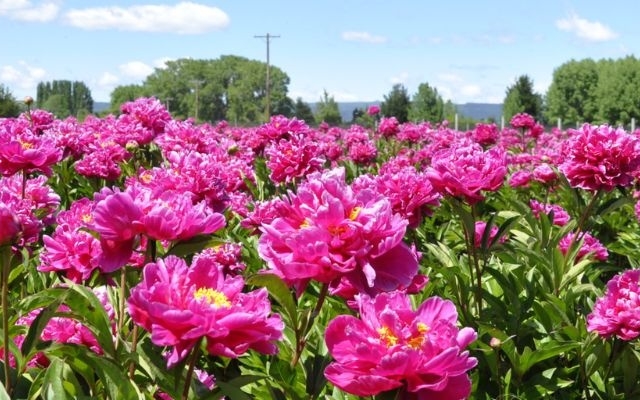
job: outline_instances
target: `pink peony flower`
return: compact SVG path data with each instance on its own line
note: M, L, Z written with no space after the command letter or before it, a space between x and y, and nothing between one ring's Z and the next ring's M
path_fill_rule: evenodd
M640 165L640 141L636 136L627 134L623 129L615 129L606 125L598 126L584 124L581 129L567 142L567 151L566 158L559 168L567 178L571 186L593 191L603 190L610 191L617 186L628 186L633 182L635 173Z
M310 173L321 170L325 161L323 157L318 154L320 150L318 144L314 141L302 135L292 135L289 140L282 139L269 145L265 148L264 153L267 159L266 164L270 171L270 179L277 184L294 182L298 178L304 177Z
M417 272L417 261L411 251L402 241L408 223L399 215L393 213L389 200L374 191L364 189L356 192L345 183L345 168L338 168L321 174L317 173L310 175L307 181L299 185L297 193L290 193L289 197L276 205L277 217L261 227L263 234L259 240L258 249L261 256L272 270L291 284L302 287L311 279L326 283L345 277L361 290L390 290L409 285Z
M511 176L509 180L509 185L514 188L521 187L528 187L533 177L533 174L527 170L522 169L514 172Z
M335 360L325 368L325 376L333 384L346 392L359 396L371 396L398 388L409 398L450 400L467 398L470 394L472 384L466 373L477 365L477 360L469 355L465 348L476 339L476 332L470 328L458 329L456 308L452 302L435 297L429 298L414 311L408 296L401 292L382 293L374 298L364 295L358 296L360 318L342 314L330 322L325 333L325 339L329 352Z
M380 107L377 105L372 105L367 108L367 114L370 116L374 116L379 114L380 112Z
M243 293L244 283L242 276L226 277L221 270L208 263L197 263L191 268L180 258L172 256L144 266L142 282L133 288L128 303L129 311L134 322L150 332L152 342L159 346L172 346L171 353L168 359L168 366L171 367L184 358L201 339L205 338L207 351L211 355L235 358L252 349L265 354L275 354L277 350L276 341L281 339L284 325L279 315L271 315L271 308L266 288Z
M558 179L557 173L555 171L548 163L544 163L535 167L533 171L533 178L537 181L544 184L551 184L557 181Z
M382 118L378 127L378 131L385 137L393 137L398 133L399 129L399 123L395 117L388 118Z
M473 130L471 135L473 140L477 143L483 146L488 146L493 144L497 141L499 133L498 128L495 123L488 124L478 123Z
M570 220L570 216L566 210L559 205L551 204L543 204L531 198L530 202L530 206L535 217L539 218L540 213L549 214L553 211L553 219L552 224L559 226L564 226Z
M608 338L614 335L623 340L629 341L640 337L640 270L636 269L631 269L617 275L610 280L607 284L607 289L604 296L597 299L592 311L587 317L587 329L591 332L596 332L604 338Z
M583 243L576 256L576 260L580 260L590 254L597 260L604 261L608 258L608 252L606 248L599 240L588 233L584 232L580 237ZM559 245L561 252L566 255L570 248L577 239L574 232L570 232L560 240Z
M14 123L19 123L18 120L10 119L0 119L0 174L4 176L11 176L20 171L24 173L39 172L49 175L52 173L51 166L61 160L62 156L62 151L56 144L54 137L48 133L40 134L31 131L31 127L14 131L11 126Z
M511 118L510 123L513 128L532 129L535 125L535 119L530 115L526 113L520 113L515 115Z
M457 143L454 147L441 150L433 155L431 166L427 168L426 173L431 180L434 187L443 194L462 199L473 205L485 198L480 191L495 191L502 185L507 172L506 163L506 153L503 149L495 147L485 152L479 144L468 143Z
M17 217L13 211L8 207L4 204L0 204L0 247L8 244L12 244L17 237L21 230L21 226L19 221Z
M486 221L476 221L475 225L474 246L477 248L482 248L482 241L485 233L486 227ZM490 247L491 243L494 241L499 229L497 226L493 225L490 231L487 242L487 247ZM498 243L503 243L507 240L507 236L503 236L498 239Z

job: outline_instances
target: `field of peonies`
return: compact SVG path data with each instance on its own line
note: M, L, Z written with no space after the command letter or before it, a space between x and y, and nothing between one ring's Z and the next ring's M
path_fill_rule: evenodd
M311 399L640 399L640 229L640 132L586 124L579 129L549 132L526 114L516 115L505 130L483 123L466 132L452 130L445 124L402 124L371 111L375 124L345 129L322 124L315 130L299 120L277 116L255 129L174 120L157 99L141 98L123 105L120 116L57 119L43 110L29 110L16 119L0 119L0 282L1 286L0 399Z

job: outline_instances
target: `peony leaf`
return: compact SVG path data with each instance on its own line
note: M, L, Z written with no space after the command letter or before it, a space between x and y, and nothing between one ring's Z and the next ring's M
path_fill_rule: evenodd
M289 288L281 278L276 275L267 273L260 273L249 277L246 282L248 285L266 287L268 291L281 306L295 330L297 326L297 316L296 309L297 309L293 294Z

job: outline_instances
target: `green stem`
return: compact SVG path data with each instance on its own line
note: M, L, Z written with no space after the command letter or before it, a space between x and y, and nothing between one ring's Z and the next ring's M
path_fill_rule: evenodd
M9 339L9 321L8 314L9 310L8 297L8 282L10 270L11 254L11 245L5 245L0 248L0 254L2 265L2 279L1 283L2 287L2 318L4 353L4 384L6 392L11 396L12 390L12 384L10 376L10 354Z
M597 201L603 192L600 189L591 199L584 211L581 215L578 222L576 238L580 239L582 235L580 235L585 229L585 225Z
M201 340L199 340L194 347L190 358L188 370L185 379L184 387L182 395L182 400L187 400L190 388L190 386L193 374L195 368L195 364L200 354L200 350Z
M298 362L303 351L306 345L306 337L313 324L315 318L319 315L320 311L328 293L329 285L325 283L322 285L316 305L312 311L310 316L307 321L303 329L296 329L296 348L291 362L291 366L295 366Z

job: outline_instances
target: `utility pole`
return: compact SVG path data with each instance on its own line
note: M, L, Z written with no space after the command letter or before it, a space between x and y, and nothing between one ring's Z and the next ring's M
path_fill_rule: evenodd
M197 123L198 119L199 97L199 89L200 85L204 83L204 80L200 80L194 79L195 80L191 80L191 82L195 87L195 114L194 118L196 123Z
M265 35L255 35L254 38L266 38L266 51L267 49L266 65L267 69L266 70L266 122L269 122L271 114L270 111L270 40L274 38L279 38L279 35L271 35L268 33Z

